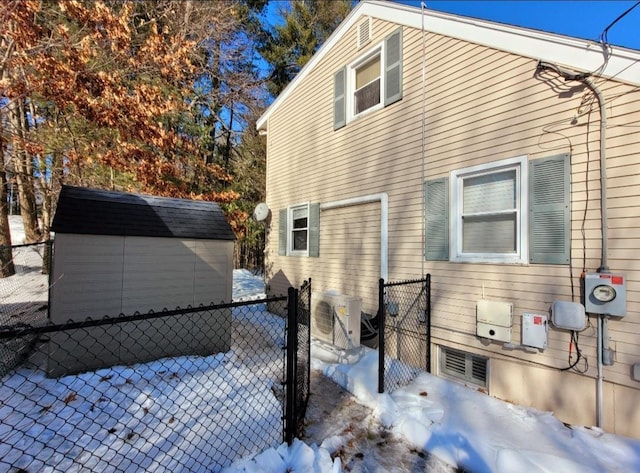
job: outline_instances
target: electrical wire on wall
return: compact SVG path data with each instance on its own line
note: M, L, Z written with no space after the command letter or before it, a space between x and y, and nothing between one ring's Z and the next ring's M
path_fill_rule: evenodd
M579 346L579 332L575 331L571 331L571 338L569 347L568 360L569 365L565 368L560 369L560 371L567 371L572 370L582 374L586 373L588 371L589 367L588 359L584 356ZM579 368L578 364L583 360L583 366ZM573 352L575 348L575 360L573 360Z
M640 0L633 5L620 15L607 26L603 30L599 37L599 42L603 51L604 58L603 63L600 67L590 73L593 75L600 75L605 69L608 64L611 55L612 49L608 37L609 30L619 21L628 14L634 9L640 5Z

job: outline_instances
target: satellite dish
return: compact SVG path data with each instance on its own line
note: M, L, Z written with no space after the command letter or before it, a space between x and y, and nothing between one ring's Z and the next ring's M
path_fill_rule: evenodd
M269 213L269 208L266 203L260 203L255 207L253 215L254 217L257 221L263 221L268 217Z

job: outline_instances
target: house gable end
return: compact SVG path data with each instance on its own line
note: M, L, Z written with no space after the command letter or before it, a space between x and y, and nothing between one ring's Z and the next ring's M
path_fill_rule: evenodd
M363 0L352 11L312 58L258 120L256 125L259 130L267 130L269 117L291 94L307 76L346 34L366 16L420 30L424 24L425 32L439 34L523 56L563 65L579 71L592 71L599 70L603 63L602 48L595 42L551 33L427 10L422 13L421 9L392 2L384 2L376 0ZM640 86L640 51L612 46L607 60L600 74L605 77L614 77L618 80Z

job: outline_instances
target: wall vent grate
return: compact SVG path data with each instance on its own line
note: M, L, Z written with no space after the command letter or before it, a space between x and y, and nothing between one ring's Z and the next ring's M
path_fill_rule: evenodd
M369 43L371 40L372 27L371 18L369 17L358 25L357 36L357 47L360 48Z
M440 346L440 373L459 380L483 387L487 387L487 373L488 359L481 356L447 347Z

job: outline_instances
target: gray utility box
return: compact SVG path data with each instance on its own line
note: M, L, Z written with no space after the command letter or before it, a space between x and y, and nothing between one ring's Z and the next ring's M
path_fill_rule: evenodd
M626 282L624 276L619 274L601 273L588 273L585 277L585 308L587 313L624 317L626 314Z

